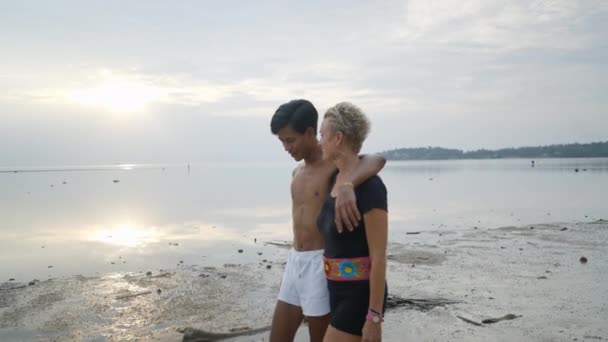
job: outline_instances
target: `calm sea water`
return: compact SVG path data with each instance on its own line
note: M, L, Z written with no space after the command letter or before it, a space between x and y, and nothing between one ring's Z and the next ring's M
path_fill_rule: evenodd
M216 164L166 165L137 165L35 168L12 172L13 168L0 168L0 283L13 278L21 282L52 277L120 271L144 271L199 265L258 262L282 255L280 249L264 242L291 239L290 199L289 186L293 163ZM590 221L608 217L606 194L608 190L608 159L539 159L532 168L529 160L505 160L389 162L381 175L389 190L390 240L404 240L407 232L472 228L487 229L501 226L556 222Z

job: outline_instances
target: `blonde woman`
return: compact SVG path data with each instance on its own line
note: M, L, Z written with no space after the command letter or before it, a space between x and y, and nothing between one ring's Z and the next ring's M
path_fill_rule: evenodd
M333 176L329 194L320 212L317 223L325 242L324 263L330 298L331 318L330 325L323 340L327 342L381 341L381 328L387 295L386 274L386 253L388 229L387 206L387 190L382 180L377 176L373 176L355 188L358 209L364 218L353 231L338 233L335 227L335 207L334 202L339 188L345 185L353 185L348 182L349 176L356 168L359 162L358 154L369 131L369 122L364 113L357 107L350 103L342 102L327 110L320 130L321 138L320 143L324 159L333 161L338 169L337 173Z

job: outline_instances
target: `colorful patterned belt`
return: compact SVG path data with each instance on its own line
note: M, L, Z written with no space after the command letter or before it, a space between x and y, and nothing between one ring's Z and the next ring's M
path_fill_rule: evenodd
M324 265L326 277L328 280L337 281L349 281L368 280L370 276L371 261L369 257L349 258L328 258L324 257Z

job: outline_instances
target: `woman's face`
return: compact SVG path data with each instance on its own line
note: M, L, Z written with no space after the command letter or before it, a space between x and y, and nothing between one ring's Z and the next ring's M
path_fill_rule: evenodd
M334 160L336 156L337 146L337 139L336 134L333 130L332 124L329 119L324 119L320 127L320 144L322 151L323 155L323 159L328 160Z

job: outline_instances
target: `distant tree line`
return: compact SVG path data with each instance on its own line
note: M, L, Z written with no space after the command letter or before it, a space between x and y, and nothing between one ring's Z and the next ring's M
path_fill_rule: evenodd
M505 148L497 150L491 150L483 149L471 151L465 151L457 149L450 149L437 147L403 148L395 149L383 152L383 155L389 160L439 160L462 159L491 159L514 158L585 158L608 157L608 141L583 144L575 143L533 147Z

